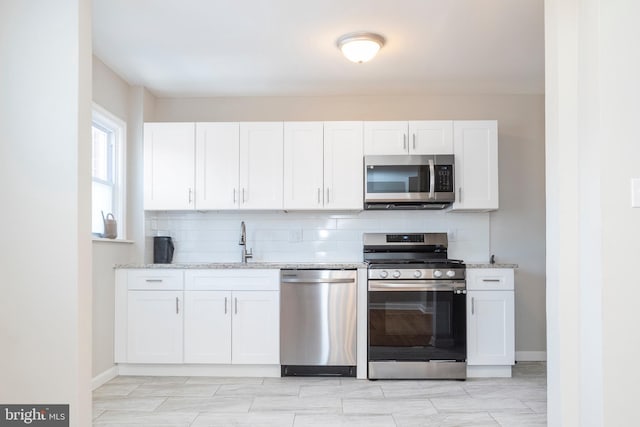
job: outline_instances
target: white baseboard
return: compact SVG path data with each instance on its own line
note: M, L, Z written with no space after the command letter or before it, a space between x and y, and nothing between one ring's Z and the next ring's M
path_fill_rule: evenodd
M529 361L547 361L547 355L546 351L515 351L515 357L516 361L524 362Z
M92 379L92 390L94 390L117 376L118 376L118 366L113 366L113 367L99 374Z
M118 375L165 376L220 376L243 377L280 377L281 374L280 365L213 365L205 364L199 365L177 364L168 365L158 364L119 364L118 369Z
M471 366L467 365L467 378L508 378L512 376L512 365L486 366L483 365L479 366Z

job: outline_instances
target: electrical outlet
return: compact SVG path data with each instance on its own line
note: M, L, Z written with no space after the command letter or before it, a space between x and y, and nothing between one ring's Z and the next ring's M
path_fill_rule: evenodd
M298 243L302 241L302 229L297 229L293 230L290 230L289 237L289 242L292 243Z
M457 229L449 229L447 232L448 241L451 242L456 241L458 236L458 234Z

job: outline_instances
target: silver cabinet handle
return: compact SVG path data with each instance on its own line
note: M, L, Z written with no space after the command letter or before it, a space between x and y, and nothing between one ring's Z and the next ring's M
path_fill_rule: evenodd
M236 202L236 190L234 187L233 192L233 204L237 203Z
M330 191L328 187L326 190L326 204L328 204L330 200L329 195Z
M407 135L405 134L403 134L403 149L407 150Z
M433 199L435 196L435 169L434 162L433 158L428 160L430 177L429 192L429 199Z
M188 200L189 205L190 204L192 203L192 199L193 191L190 187L189 189Z
M500 282L500 279L482 279L483 282Z
M245 188L242 188L242 203L244 204L246 199L245 198Z
M227 297L225 297L224 302L224 313L227 314Z
M239 313L238 312L238 300L236 296L235 301L235 314Z
M318 204L321 204L321 190L322 189L318 188L317 196Z
M176 314L179 314L179 299L180 298L176 297Z
M416 145L416 136L414 132L413 137L413 141L412 146L415 151Z
M146 282L161 282L164 280L160 279L145 279Z
M474 297L472 297L471 302L471 311L472 315L473 315L475 311L474 304Z
M459 196L459 201L462 202L462 189L463 188L459 187L459 192L458 190Z

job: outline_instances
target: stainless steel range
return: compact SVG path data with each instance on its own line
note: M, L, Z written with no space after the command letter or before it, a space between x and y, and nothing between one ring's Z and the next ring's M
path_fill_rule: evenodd
M395 378L400 379L466 379L466 298L465 265L461 260L447 259L448 242L446 233L415 233L401 234L367 233L363 235L364 245L364 260L369 263L368 274L368 378L373 379Z

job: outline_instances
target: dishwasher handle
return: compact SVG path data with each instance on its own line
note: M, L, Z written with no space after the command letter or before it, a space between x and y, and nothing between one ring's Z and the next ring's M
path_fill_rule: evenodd
M338 278L330 279L297 279L283 278L281 282L282 283L308 284L336 283L355 283L355 279L336 279Z

